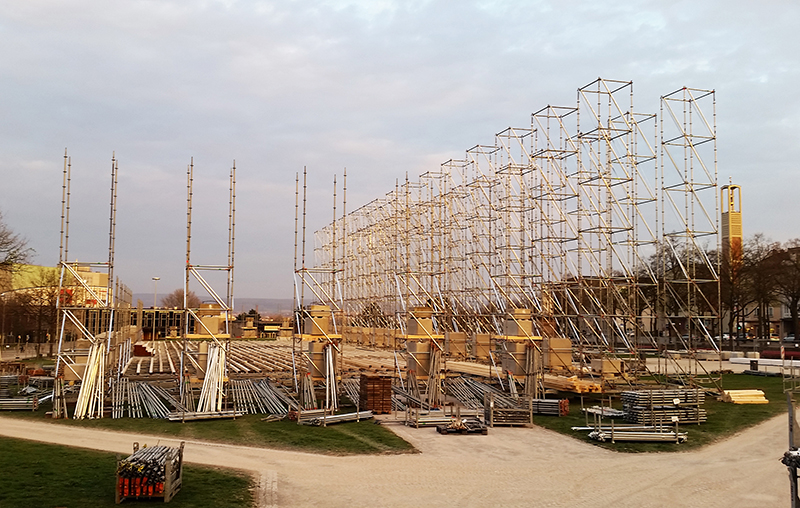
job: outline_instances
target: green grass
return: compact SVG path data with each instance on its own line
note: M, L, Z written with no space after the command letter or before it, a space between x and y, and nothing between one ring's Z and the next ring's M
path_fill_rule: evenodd
M678 445L671 443L601 443L588 438L588 432L571 430L571 426L586 426L586 420L581 411L580 399L574 396L570 397L570 414L562 418L541 416L534 417L535 424L576 438L596 445L622 452L651 452L682 451L703 446L732 435L747 428L787 411L786 398L782 389L782 379L778 377L766 377L741 374L725 374L722 382L725 390L743 389L762 389L770 403L763 405L740 405L721 402L707 395L704 404L708 417L707 423L681 426L679 430L688 434L687 442ZM600 403L598 398L584 396L584 406L588 407ZM621 410L621 403L617 397L612 406ZM607 418L603 423L611 423Z
M57 445L44 444L10 438L0 437L0 508L87 507L115 507L115 480L116 458L114 454L78 449ZM251 477L242 473L184 465L183 487L168 506L215 508L253 506L253 485ZM125 506L154 506L152 501L126 501Z
M44 420L44 413L50 410L49 404L43 404L37 412L24 411L4 412L0 415L36 419L58 425L76 426L125 432L149 434L185 440L202 440L240 445L338 455L373 454L393 454L415 452L413 446L373 420L365 420L358 422L341 423L324 427L302 425L286 420L274 422L262 422L263 415L248 415L235 419L195 421L182 423L156 419L108 418L92 420Z

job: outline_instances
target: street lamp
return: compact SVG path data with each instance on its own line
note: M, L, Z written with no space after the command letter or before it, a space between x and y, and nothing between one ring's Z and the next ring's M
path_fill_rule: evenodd
M153 340L157 339L156 338L156 317L157 295L157 284L161 277L151 277L154 282L154 303L153 307L154 311L153 316Z

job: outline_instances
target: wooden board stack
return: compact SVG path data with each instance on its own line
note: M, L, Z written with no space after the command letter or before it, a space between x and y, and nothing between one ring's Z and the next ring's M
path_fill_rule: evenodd
M723 392L722 401L737 404L768 404L769 401L767 400L763 391L761 390L727 390Z

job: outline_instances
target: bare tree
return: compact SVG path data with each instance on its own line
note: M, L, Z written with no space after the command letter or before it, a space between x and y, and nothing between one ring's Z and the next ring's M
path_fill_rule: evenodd
M19 235L13 232L4 221L2 213L0 211L0 289L7 285L10 289L10 275L14 270L17 265L28 263L33 250L27 246L27 241Z
M768 240L763 234L757 233L747 241L743 249L744 266L746 281L746 290L749 294L751 301L756 304L755 310L758 320L757 337L762 338L768 338L770 333L768 310L777 295L777 283L779 271L776 261L776 254L779 250L779 244Z
M163 307L174 308L183 308L184 304L184 289L177 289L168 294L161 299L161 304ZM187 306L190 308L198 308L202 302L193 291L189 291L187 298Z
M744 310L750 301L746 281L746 271L744 261L742 244L737 242L731 245L730 249L724 250L721 257L722 261L720 276L721 301L722 307L728 311L727 329L729 336L729 346L732 350L738 324L742 321Z

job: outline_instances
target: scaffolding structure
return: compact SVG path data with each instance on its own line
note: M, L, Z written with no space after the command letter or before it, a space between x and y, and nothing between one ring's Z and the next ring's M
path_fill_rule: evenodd
M109 355L116 347L116 332L119 328L116 318L119 302L114 298L123 296L123 305L130 310L130 291L114 279L114 266L118 162L113 154L111 164L111 186L108 257L106 262L68 262L71 183L71 160L65 149L63 174L61 228L59 256L60 271L57 309L60 320L56 373L69 372L80 381L80 389L74 413L76 419L103 417L106 386L108 379ZM78 348L67 350L65 346L67 337L73 330L88 343L88 349ZM87 280L87 273L92 273L92 269L100 269L105 278L105 287L99 287ZM62 405L63 414L56 414L55 417L66 417L66 406Z
M190 338L202 340L198 357L194 362L203 377L203 382L196 408L198 413L218 412L223 410L226 396L231 333L230 328L231 313L233 308L235 233L236 166L234 161L229 173L229 198L227 263L215 265L193 264L191 258L194 164L192 158L187 168L187 217L186 260L184 274L184 324L182 334L181 374L184 379L180 386L181 401L185 407L194 407L194 402L185 366L191 361L188 342ZM217 306L214 310L222 317L223 327L211 325L217 321L205 319L204 309L189 306L190 283L193 278L198 283ZM203 277L202 272L225 272L226 287L224 297Z
M298 173L296 181L295 250L294 255L295 327L292 342L292 360L294 384L304 409L317 409L319 405L327 412L336 411L338 405L343 357L341 348L343 316L343 296L340 275L340 259L337 259L338 250L329 251L330 261L327 266L320 268L310 268L306 266L306 231L307 171L303 168L302 229L299 266L298 261L298 237L300 193ZM333 185L333 221L337 221L337 184L334 176ZM315 385L320 383L324 390L324 402L318 403ZM332 228L329 244L336 245L338 241L336 234L338 229ZM305 299L306 290L310 290L315 302L307 306ZM343 200L343 216L346 212L346 174L345 170ZM327 231L315 234L315 242L320 243Z
M661 98L661 115L634 110L633 82L599 79L578 89L575 107L548 106L532 114L530 126L501 130L490 145L477 145L467 150L463 159L452 159L414 181L407 177L384 196L335 219L316 233L315 272L327 275L339 298L346 340L401 350L417 309L430 309L432 325L429 335L433 346L445 353L436 338L454 332L466 335L472 357L495 362L494 353L506 351L511 342L527 343L539 356L548 357L546 339L566 338L573 342L581 367L600 357L627 383L622 364L640 357L641 350L680 344L689 351L705 346L718 350L714 334L719 333L718 218L714 92L685 88ZM674 365L687 382L707 374L696 362L690 367ZM482 337L488 337L488 356L480 357ZM536 364L532 357L516 363Z

